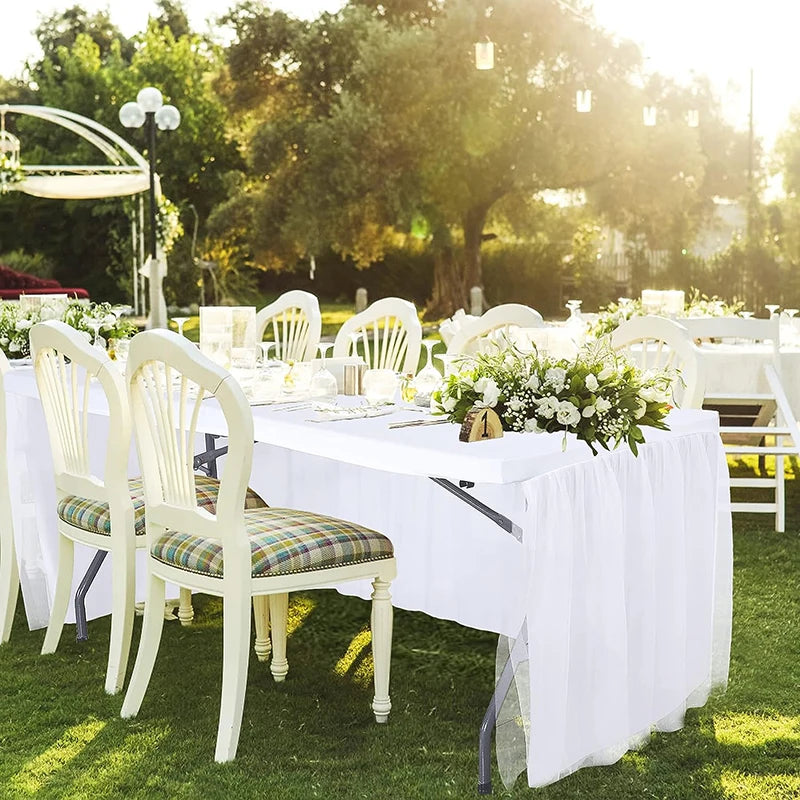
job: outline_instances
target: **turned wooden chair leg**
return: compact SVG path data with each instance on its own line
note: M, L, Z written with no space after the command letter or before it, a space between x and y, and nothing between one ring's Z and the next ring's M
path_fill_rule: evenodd
M387 722L391 706L389 691L391 653L393 618L393 611L389 589L390 583L377 577L373 582L371 621L375 692L372 704L376 722L381 723Z
M179 598L179 606L177 614L179 620L182 626L190 626L194 618L194 614L191 596L191 590L184 587L180 587Z
M253 597L253 608L255 627L255 652L260 662L264 662L268 661L272 648L270 636L270 625L269 596L265 595L257 595Z
M276 683L284 681L288 671L287 646L288 593L269 595L272 644L273 651L270 670Z

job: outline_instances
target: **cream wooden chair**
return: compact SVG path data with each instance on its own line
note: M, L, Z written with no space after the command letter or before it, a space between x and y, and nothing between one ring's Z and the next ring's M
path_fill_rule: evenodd
M469 355L478 349L480 341L492 336L507 334L511 328L535 328L544 326L543 317L535 310L522 304L511 303L500 305L488 310L479 318L467 321L454 334L447 347L447 355Z
M112 621L105 689L110 695L120 690L124 682L132 632L134 611L134 551L145 544L144 536L136 535L136 512L130 494L127 471L131 440L131 423L122 374L103 351L90 345L80 333L62 322L50 321L34 325L30 338L36 378L49 434L55 474L59 540L59 561L50 619L42 649L43 655L55 652L61 635L70 595L73 573L74 542L79 542L97 550L112 552ZM103 479L96 477L90 468L89 415L90 385L97 380L108 404L109 420Z
M356 343L352 340L358 337L362 344L364 359L369 369L390 369L407 373L416 373L420 354L422 331L416 308L413 303L394 297L379 300L344 322L334 339L333 357L345 357L356 353Z
M131 344L128 369L136 441L145 484L149 585L141 639L131 680L122 708L123 718L137 716L147 688L157 654L162 628L165 581L223 598L223 681L215 760L228 761L235 757L241 724L248 666L251 597L271 596L273 620L273 651L285 668L286 612L288 592L372 577L372 626L375 690L372 706L377 722L386 721L391 706L388 693L393 612L388 588L396 570L391 542L382 535L353 524L320 515L275 507L244 511L244 499L252 463L254 430L251 410L237 382L184 339L168 331L157 330L139 334ZM203 392L214 394L226 421L229 448L214 514L198 508L193 501L192 449Z
M684 408L702 408L705 384L697 351L687 329L678 323L666 318L655 316L633 317L622 324L610 335L613 349L625 351L628 357L642 369L673 368L679 371L681 379L673 388L675 404Z
M315 357L321 334L321 313L317 298L311 293L299 290L293 290L283 294L272 303L259 310L256 317L256 334L258 342L262 341L269 328L272 332L273 338L277 348L276 357L284 361L308 361Z
M8 472L6 400L4 386L4 377L10 369L10 365L4 353L0 350L0 434L2 441L0 448L0 644L6 643L10 637L19 589L19 575L14 538L14 528L11 507Z
M731 507L734 512L751 512L775 514L775 531L785 531L785 458L791 456L800 457L800 430L781 382L780 349L780 317L776 315L770 319L746 319L735 317L689 318L682 321L693 340L741 343L761 343L768 346L769 359L762 369L767 391L756 391L754 387L743 386L736 392L705 394L702 406L719 411L721 423L720 431L726 451L732 455L756 455L762 472L767 459L774 459L775 474L749 478L731 478L731 487L767 489L773 494L769 502L732 502ZM747 350L743 348L742 358L748 358ZM700 355L702 364L703 350L701 346Z

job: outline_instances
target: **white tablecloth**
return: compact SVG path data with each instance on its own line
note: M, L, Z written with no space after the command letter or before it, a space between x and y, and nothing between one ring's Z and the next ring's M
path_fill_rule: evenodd
M637 460L625 448L593 458L583 443L571 440L562 454L560 436L511 434L498 441L470 444L458 443L453 426L388 430L388 418L316 424L305 421L311 412L276 413L254 408L256 444L252 484L273 505L288 505L337 515L377 529L392 537L398 561L398 576L391 589L395 605L514 637L526 620L530 637L531 676L528 709L532 744L527 760L529 784L543 785L587 763L604 763L618 759L633 739L656 726L679 727L685 706L703 704L711 687L726 683L730 641L732 552L727 473L713 413L678 411L671 416L672 433L650 431ZM55 568L55 532L49 452L30 370L20 370L7 377L10 463L14 466L13 501L26 607L31 624L44 625ZM523 532L520 542L428 479L427 475L476 481L475 494L514 520ZM200 428L213 433L225 432L219 413L211 400L203 406ZM91 408L99 440L103 439L103 410L101 402ZM103 595L102 584L89 593L95 615ZM341 590L368 597L368 587L351 584Z
M710 394L741 393L749 392L770 393L764 372L764 366L772 362L772 346L751 343L733 344L722 343L716 344L704 343L700 348L701 362L706 375L706 392ZM796 418L800 415L800 349L783 349L780 353L780 375L782 384Z

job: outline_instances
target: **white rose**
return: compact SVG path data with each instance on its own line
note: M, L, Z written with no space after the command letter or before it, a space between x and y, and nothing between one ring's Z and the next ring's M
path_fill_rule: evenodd
M586 388L591 392L593 392L597 390L599 386L598 380L594 374L591 373L586 376L585 383Z
M641 419L645 415L647 408L647 404L643 401L637 398L637 406L634 412L634 419Z
M101 324L101 329L105 330L113 328L116 324L117 320L116 316L112 313L107 313L103 318Z
M548 397L541 399L535 401L537 408L537 413L546 419L552 419L559 407L559 402L555 397L549 396Z
M616 369L612 366L607 366L599 373L597 377L600 382L607 380L614 375Z
M565 385L566 377L566 372L563 368L553 367L547 370L545 374L545 383L551 386L556 393L562 391Z
M645 386L640 389L639 394L641 399L647 402L654 402L658 399L658 393L654 386Z
M482 407L493 407L498 403L500 392L499 388L493 379L489 378L482 378L475 382L475 391L482 393L482 400L476 401L476 405Z
M599 397L595 402L595 406L597 413L601 415L605 413L611 409L612 405L610 401L603 397Z
M559 403L559 404L556 414L556 418L559 423L566 426L571 426L577 424L581 418L580 410L571 402L566 400Z
M447 396L441 403L443 410L448 413L452 412L455 408L457 404L456 398L451 396Z
M542 430L539 425L537 420L534 418L530 418L525 421L524 426L524 431L537 433Z
M506 403L507 408L512 411L516 412L521 410L526 406L523 400L516 396L512 396Z
M589 405L582 410L582 415L584 418L588 418L592 417L595 413L596 409L594 405Z

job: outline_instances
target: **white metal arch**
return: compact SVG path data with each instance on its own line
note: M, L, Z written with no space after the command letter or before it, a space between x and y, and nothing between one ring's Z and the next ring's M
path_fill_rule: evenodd
M9 185L7 189L45 198L58 199L95 199L136 195L147 191L149 187L149 163L141 154L119 135L96 121L70 111L46 106L0 104L0 127L5 130L5 120L8 115L30 116L61 127L72 132L94 146L105 158L105 163L76 165L44 165L27 163L22 159L23 180ZM141 267L145 263L143 214L140 201L140 210L133 222L133 305L136 313L144 312L146 294L143 281L149 274L141 275ZM166 260L163 253L159 253L159 268L150 285L150 327L166 324L166 317L162 285L163 276L166 272ZM156 193L160 195L160 180L155 174Z

